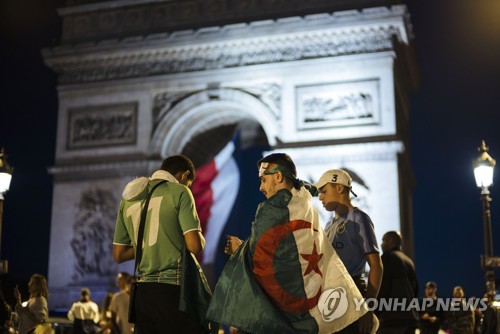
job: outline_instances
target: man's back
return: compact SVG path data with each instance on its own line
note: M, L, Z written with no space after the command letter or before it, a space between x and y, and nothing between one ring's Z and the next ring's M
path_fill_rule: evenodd
M379 293L379 299L385 299L388 303L391 298L393 307L397 298L400 304L404 298L407 302L396 310L390 311L382 310L379 315L381 323L381 327L412 326L417 324L418 320L418 314L416 308L411 308L407 311L402 309L407 307L412 300L417 297L418 291L418 282L413 261L399 249L384 252L381 258L383 263L384 269L381 287Z
M418 283L414 263L409 257L400 250L395 250L388 252L383 252L382 259L384 266L384 278L387 276L392 284L390 291L393 296L411 298L416 297L418 290ZM383 281L379 296L381 297L385 294L387 290L382 291L382 286L385 290L390 287L385 286ZM394 286L395 284L401 285L403 286Z
M194 206L194 200L188 188L183 185L173 182L168 182L157 187L150 199L144 233L142 258L138 270L141 282L156 282L180 285L180 265L182 250L185 244L184 234L192 230L200 230L200 224ZM132 244L135 250L139 222L144 199L147 194L161 180L153 180L146 183L132 182L124 189L124 197L121 203L115 233L114 244ZM134 235L134 240L131 240L130 235Z
M128 312L130 297L128 293L124 291L121 291L115 294L114 293L111 303L110 307L110 311L116 314L116 322L120 329L120 334L133 334L132 325L128 321Z
M142 240L141 255L138 262L138 283L134 290L134 299L130 301L135 317L135 330L140 334L173 333L195 333L202 332L201 319L192 316L180 310L181 290L185 278L182 273L182 265L187 257L182 256L183 252L199 253L204 248L204 242L193 196L188 188L195 178L195 169L191 160L182 154L166 158L159 169L149 178L143 177L129 182L123 192L116 223L113 244L113 257L119 263L135 259L137 252L137 240ZM138 239L140 225L144 235ZM143 207L150 194L148 206ZM202 275L198 270L195 274ZM141 222L141 216L146 217Z

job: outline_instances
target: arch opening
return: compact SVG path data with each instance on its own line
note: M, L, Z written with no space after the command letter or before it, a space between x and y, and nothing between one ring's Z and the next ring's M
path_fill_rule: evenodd
M257 97L248 93L233 89L221 88L214 99L212 91L206 90L193 94L179 102L171 110L167 111L157 125L151 141L150 155L163 157L181 153L184 149L196 137L215 129L232 125L238 125L241 135L243 145L248 145L254 142L270 146L275 146L279 131L279 121L270 108ZM219 138L224 132L215 131L210 138ZM226 138L220 137L222 141L227 142ZM209 142L219 142L210 140Z

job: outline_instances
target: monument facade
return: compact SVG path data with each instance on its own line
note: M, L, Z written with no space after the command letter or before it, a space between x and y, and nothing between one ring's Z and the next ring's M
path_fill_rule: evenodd
M210 132L214 144L223 140L220 129L232 125L238 127L243 145L265 144L273 152L286 152L295 160L300 178L313 182L327 169L346 168L353 176L357 205L367 211L373 219L379 239L389 229L403 232L406 252L412 254L411 194L413 178L409 162L407 127L409 116L407 95L417 84L410 18L406 7L396 1L264 1L209 1L125 0L121 1L72 1L59 11L64 23L60 46L44 50L44 60L59 76L59 107L56 162L50 170L54 178L51 240L48 278L51 291L51 308L65 308L75 299L82 284L95 288L97 301L114 283L114 275L119 270L132 271L131 263L119 268L111 261L111 243L117 208L123 186L133 177L151 174L164 157L189 151L201 162L211 158L218 150L195 140ZM322 209L324 224L330 218Z

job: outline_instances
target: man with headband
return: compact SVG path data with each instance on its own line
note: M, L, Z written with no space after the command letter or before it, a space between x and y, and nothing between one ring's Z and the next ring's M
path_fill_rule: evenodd
M288 155L281 153L274 153L258 161L260 184L260 190L268 200L259 204L252 226L250 237L244 241L237 239L228 240L227 253L234 253L226 264L215 289L207 315L207 319L226 325L232 326L245 333L332 333L341 330L361 317L366 311L362 301L362 297L320 226L317 209L312 205L311 198L316 189L310 185L306 185L296 177L296 166ZM332 309L333 304L336 308L339 298L345 300L343 307ZM357 308L353 300L361 301Z
M336 251L361 292L367 298L376 298L379 291L382 279L383 267L378 247L373 224L369 216L351 204L350 193L356 196L352 191L352 179L346 171L339 169L333 169L325 172L315 185L319 192L319 198L327 211L335 211L335 216L325 227L325 232ZM358 321L345 329L340 333L347 334L369 333L372 329L372 318L369 313ZM370 268L367 285L362 275L367 262Z

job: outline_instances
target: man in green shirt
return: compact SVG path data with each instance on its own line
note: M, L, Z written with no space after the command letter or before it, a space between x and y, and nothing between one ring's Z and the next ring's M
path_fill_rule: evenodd
M167 181L156 188L150 199L144 232L142 258L138 267L139 283L136 293L135 305L136 317L135 331L140 334L173 332L178 333L197 333L202 331L202 327L185 313L178 310L180 294L182 253L185 246L190 253L197 254L203 250L205 243L195 205L193 196L189 188L195 177L195 168L190 159L181 155L169 157L163 161L160 170L154 172L150 178L142 177L128 183L123 192L117 218L113 243L113 254L116 262L121 263L135 258L138 233L141 211L148 194L154 186L163 180Z

